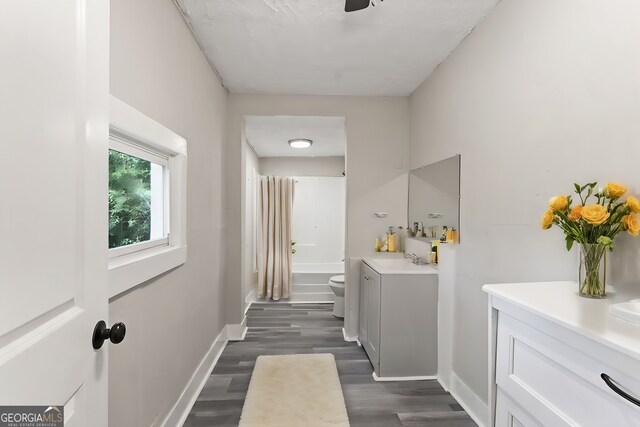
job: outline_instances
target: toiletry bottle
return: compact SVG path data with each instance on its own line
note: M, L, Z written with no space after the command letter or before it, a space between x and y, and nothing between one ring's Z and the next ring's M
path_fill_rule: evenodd
M418 222L414 222L413 224L414 226L413 230L414 236L419 237L421 237L418 234Z
M433 245L431 248L430 257L430 263L433 264L437 264L437 246Z
M393 230L394 227L390 226L389 228L388 239L388 252L396 252L397 250L397 241L396 239L397 237Z
M420 237L426 237L426 235L424 225L421 221L420 223Z
M447 240L447 236L448 230L447 226L443 226L443 230L440 239L441 242L446 242Z
M385 236L386 236L385 242L383 245L382 251L384 252L388 252L389 251L390 237L390 231L387 231Z
M439 247L441 243L441 241L436 239L431 241L433 256L433 264L438 264L439 262Z
M396 233L396 251L399 252L404 252L404 247L406 240L408 236L408 228L406 228L402 226L397 227L398 231Z
M374 246L375 252L380 252L381 250L381 243L380 238L376 237L375 244L375 248Z
M451 242L454 243L458 243L458 233L456 229L457 228L452 227L451 232Z

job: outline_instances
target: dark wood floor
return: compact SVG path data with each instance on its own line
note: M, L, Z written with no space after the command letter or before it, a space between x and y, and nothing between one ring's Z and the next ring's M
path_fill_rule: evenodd
M476 425L451 395L444 391L436 381L375 382L372 377L372 367L363 349L352 343L344 341L342 331L343 321L331 315L332 304L299 304L276 303L272 304L254 304L247 313L248 331L244 341L229 342L192 409L184 427L222 427L238 425L251 375L257 356L264 355L314 353L334 353L336 360L351 426L378 426L382 427L407 426L463 427Z

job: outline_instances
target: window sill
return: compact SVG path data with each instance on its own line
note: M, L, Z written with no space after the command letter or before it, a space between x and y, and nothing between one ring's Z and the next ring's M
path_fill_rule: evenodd
M187 255L187 245L181 246L165 246L153 248L119 257L110 260L108 268L109 282L109 298L116 296L153 278L185 263Z

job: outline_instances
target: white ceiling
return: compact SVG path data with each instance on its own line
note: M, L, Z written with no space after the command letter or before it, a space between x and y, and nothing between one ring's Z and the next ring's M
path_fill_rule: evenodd
M321 156L344 156L346 144L345 117L285 116L245 116L245 135L248 142L259 157L298 157ZM304 138L314 141L311 147L307 149L294 149L289 146L288 141L295 138Z
M177 0L207 55L218 71L225 85L231 92L248 93L314 94L331 95L409 95L448 55L483 17L497 4L499 0L378 0L377 6L350 13L344 12L344 0Z

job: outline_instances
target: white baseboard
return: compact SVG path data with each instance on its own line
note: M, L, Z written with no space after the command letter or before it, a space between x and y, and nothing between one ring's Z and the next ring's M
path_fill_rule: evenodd
M457 376L455 372L451 372L451 386L450 393L464 409L479 427L488 427L489 411L488 406Z
M228 341L226 335L226 326L216 338L208 352L207 352L199 365L194 372L189 382L161 425L164 427L178 427L183 425L187 418L198 396L204 387L209 376L222 353Z
M246 314L247 311L251 305L253 303L257 301L255 289L252 289L249 294L245 297L245 308L244 313Z
M343 326L342 330L344 341L351 342L358 342L358 338L356 337L348 337L345 329ZM359 342L358 345L360 346Z
M444 379L439 376L438 377L437 379L439 383L446 392L450 392L450 381Z
M244 340L246 334L248 329L246 325L247 321L247 317L245 315L241 324L227 324L225 327L226 336L229 341L240 341Z
M254 301L246 302L245 303L245 309L243 314L244 316L245 319L248 311L254 303L256 303L255 299Z
M416 381L429 380L433 380L437 379L437 376L418 376L396 377L378 377L374 371L372 375L375 381L379 382L392 381Z

